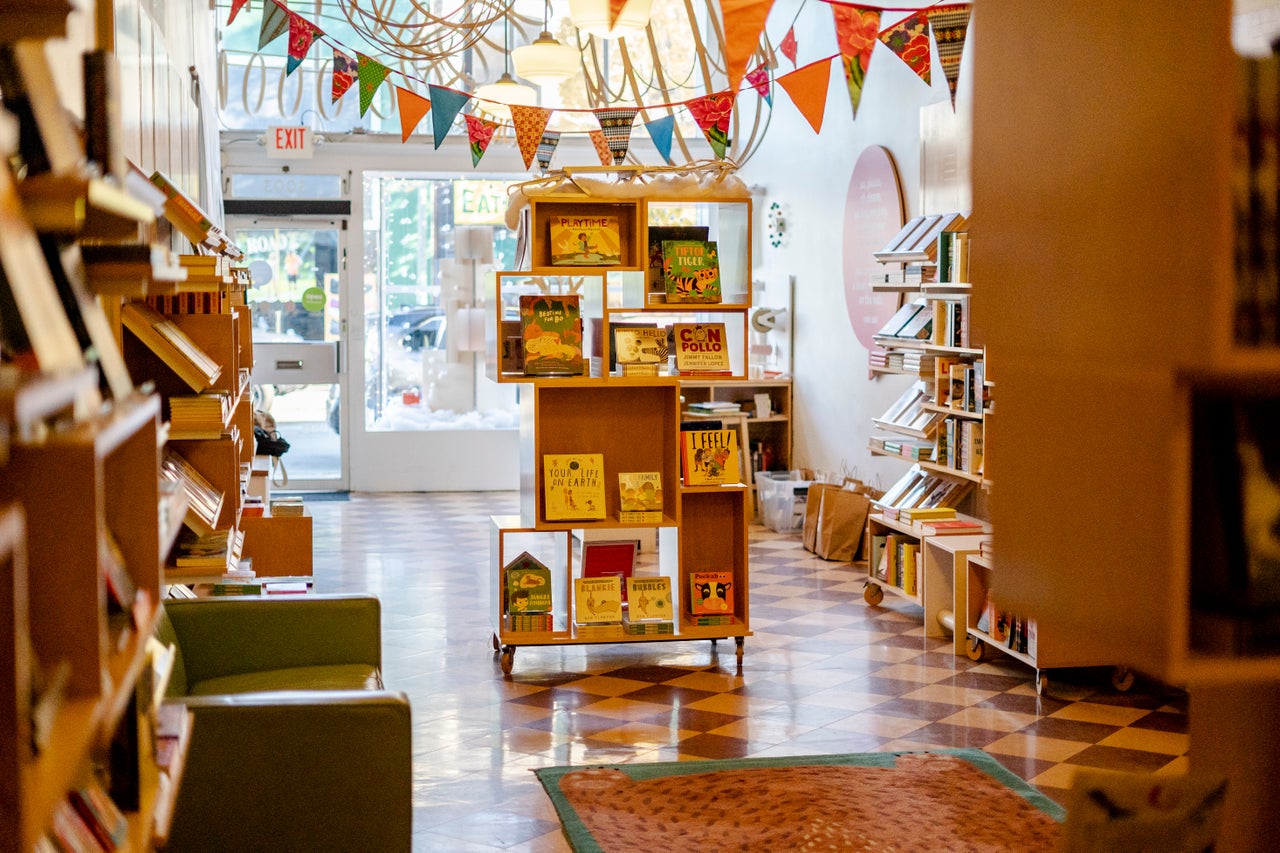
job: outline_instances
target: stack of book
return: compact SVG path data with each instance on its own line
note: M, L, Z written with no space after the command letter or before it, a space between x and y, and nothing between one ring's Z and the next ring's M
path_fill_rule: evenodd
M674 610L672 602L670 578L664 577L633 577L627 579L627 605L623 614L623 628L627 635L674 634Z
M203 439L218 438L226 432L226 426L231 414L231 398L228 392L215 391L194 395L173 395L168 398L170 413L170 439Z
M714 417L729 414L736 414L741 412L742 408L740 403L728 401L700 401L686 404L686 413L692 415Z
M618 638L624 635L622 623L622 591L621 580L615 576L574 579L575 615L576 632L579 639L592 640Z
M734 624L734 598L733 593L735 585L732 572L727 570L711 570L690 572L690 617L693 624L699 626L721 626Z
M522 552L504 568L506 613L504 621L506 630L512 632L549 632L553 630L552 602L552 581L550 569L527 552Z
M270 499L270 514L275 517L291 517L304 515L304 505L302 496L279 496Z
M211 534L216 529L224 498L223 493L212 485L194 466L174 450L166 448L160 471L163 478L179 485L187 495L188 505L184 523L198 534Z

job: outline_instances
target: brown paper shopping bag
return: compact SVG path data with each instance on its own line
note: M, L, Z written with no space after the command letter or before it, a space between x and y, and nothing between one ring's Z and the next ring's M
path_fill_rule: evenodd
M867 495L838 488L822 491L815 541L815 553L824 559L845 562L852 561L860 546L865 528L871 499Z
M836 483L811 483L808 491L802 533L802 542L805 549L812 552L816 550L816 540L822 494L826 491L839 488Z

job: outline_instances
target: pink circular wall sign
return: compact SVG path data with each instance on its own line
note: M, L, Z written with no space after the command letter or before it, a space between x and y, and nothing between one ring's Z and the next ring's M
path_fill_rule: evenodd
M873 336L897 310L899 297L896 293L873 292L870 287L872 279L886 270L874 260L873 253L882 250L903 225L903 209L900 184L891 154L882 146L870 146L861 153L854 167L846 199L843 234L843 265L845 298L850 324L858 340L869 350L874 346Z

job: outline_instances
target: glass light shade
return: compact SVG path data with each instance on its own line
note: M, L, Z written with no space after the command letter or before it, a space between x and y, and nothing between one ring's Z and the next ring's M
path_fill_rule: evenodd
M533 43L516 48L512 51L511 56L516 75L538 86L555 85L572 76L581 67L581 56L578 50L561 44L545 29Z
M538 102L538 92L532 87L517 82L507 71L496 82L478 86L473 93L473 97L484 102L483 108L496 117L508 119L512 116L508 105L536 106Z
M570 0L570 18L578 29L591 35L606 39L615 39L646 27L650 19L652 0L628 0L621 10L614 26L610 29L609 20L609 0Z

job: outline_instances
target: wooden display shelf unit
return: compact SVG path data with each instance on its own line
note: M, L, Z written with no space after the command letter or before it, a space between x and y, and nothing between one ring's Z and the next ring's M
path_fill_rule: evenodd
M970 545L975 551L980 540L990 536L990 528L985 523L982 534L939 535L926 532L919 524L888 518L881 512L873 510L868 517L866 535L871 545L866 569L867 579L864 589L864 599L874 606L883 600L885 590L924 609L926 633L930 636L942 636L938 615L946 611L955 612L953 571L935 569L941 554L952 554ZM916 546L914 591L908 591L906 581L898 582L894 575L894 554L886 555L887 574L883 576L878 572L884 545L878 539L890 535L907 540ZM979 521L967 516L957 516L965 520Z

